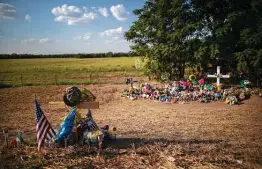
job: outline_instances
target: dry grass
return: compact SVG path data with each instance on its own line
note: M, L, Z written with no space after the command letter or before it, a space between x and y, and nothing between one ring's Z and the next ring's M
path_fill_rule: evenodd
M32 145L28 145L23 148L14 148L7 150L2 150L0 157L0 168L88 168L202 168L262 168L262 99L254 96L240 105L234 106L227 105L223 103L214 103L202 104L195 102L188 104L169 104L157 103L147 100L141 100L133 101L120 97L120 91L128 86L120 85L91 85L87 87L97 96L98 100L101 104L100 109L93 111L93 116L97 122L101 126L106 124L117 127L118 131L119 140L108 144L102 156L97 157L95 152L88 153L84 147L73 147L66 149L47 150L48 154L44 157L37 153L36 147ZM57 128L60 122L59 118L64 114L65 110L61 109L59 110L49 109L48 102L51 101L62 100L62 96L64 91L67 86L38 86L34 87L27 87L4 89L0 89L0 104L1 108L0 115L0 128L8 127L11 133L18 127L24 131L24 139L31 143L35 137L35 120L33 99L35 93L39 100L46 115L53 127Z

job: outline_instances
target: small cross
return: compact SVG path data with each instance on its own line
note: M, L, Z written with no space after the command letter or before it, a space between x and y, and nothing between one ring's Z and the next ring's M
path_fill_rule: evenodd
M8 136L9 138L8 130L6 129L3 130L3 136L4 134L5 141L4 145L8 148L9 147L8 142Z
M220 84L220 78L230 78L230 76L228 75L224 75L220 74L220 66L217 66L217 73L213 75L209 75L206 77L213 78L217 78L217 85L219 88Z

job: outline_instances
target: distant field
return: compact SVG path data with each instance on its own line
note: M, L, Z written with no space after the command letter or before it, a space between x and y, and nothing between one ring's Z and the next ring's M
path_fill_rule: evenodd
M121 83L124 77L133 76L140 76L142 75L141 71L135 68L135 60L139 57L120 57L118 58L89 58L85 59L69 58L57 58L49 59L51 58L39 59L20 59L0 60L0 82L2 86L36 85L49 84L71 84L78 83L76 84L104 83L108 82L115 83Z

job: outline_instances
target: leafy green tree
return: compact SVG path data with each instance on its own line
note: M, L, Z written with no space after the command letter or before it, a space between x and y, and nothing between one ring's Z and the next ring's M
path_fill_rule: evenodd
M261 55L262 41L262 32L261 34L262 26L262 1L260 0L209 0L192 0L191 3L196 15L201 21L201 27L208 31L209 35L204 37L199 48L195 53L196 60L203 64L202 65L206 64L204 61L220 60L219 64L223 66L225 70L233 72L237 70L247 73L251 81L261 86L262 68L262 59Z
M147 0L141 9L134 10L134 14L139 18L133 24L125 35L126 39L133 43L132 49L141 55L146 57L147 65L146 63L147 74L155 73L160 77L164 74L168 75L168 79L183 78L186 65L191 66L201 66L205 72L208 63L223 65L223 70L235 72L236 70L248 73L252 81L261 84L262 70L261 56L262 22L261 16L262 14L262 0L180 0Z
M141 9L134 10L134 13L138 18L125 34L126 39L130 41L134 44L131 48L146 58L146 62L147 74L156 74L160 78L164 76L168 79L182 79L184 76L184 72L186 63L189 59L191 53L187 50L190 50L189 46L194 42L194 38L191 38L196 30L197 24L194 20L194 13L191 9L190 3L188 1L178 0L157 0L159 1L152 0L148 0Z
M248 7L248 9L242 19L244 20L243 28L240 31L239 42L237 43L238 47L238 50L233 54L237 57L237 62L238 70L242 71L248 74L252 82L257 85L260 86L262 85L262 11L262 1L254 0L252 0Z

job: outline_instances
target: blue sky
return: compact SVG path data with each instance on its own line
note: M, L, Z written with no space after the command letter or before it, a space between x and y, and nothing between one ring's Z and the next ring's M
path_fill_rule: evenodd
M144 4L144 0L4 0L0 1L0 53L26 53L41 54L78 53L115 52L125 52L130 51L129 44L123 37L124 32L127 31L132 24L136 19L132 12L135 9L141 8Z

